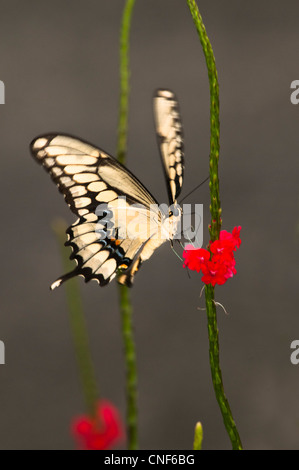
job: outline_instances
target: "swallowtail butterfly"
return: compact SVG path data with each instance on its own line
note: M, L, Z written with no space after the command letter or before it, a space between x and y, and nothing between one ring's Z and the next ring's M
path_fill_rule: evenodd
M31 142L31 151L35 159L44 167L58 187L70 208L78 217L77 221L67 229L68 239L64 245L72 247L71 259L76 259L77 265L73 271L57 279L50 287L54 289L73 276L82 275L86 282L92 279L97 280L101 286L107 285L117 274L119 283L132 287L134 277L142 262L150 258L153 252L168 239L171 243L180 223L182 212L177 200L182 188L184 167L183 142L182 126L176 96L169 90L157 90L153 99L156 132L166 181L170 205L167 214L153 208L158 207L157 201L136 177L113 157L86 142L65 134L47 134L38 137ZM136 204L138 207L140 231L138 236L130 236L126 229L131 216L130 211ZM108 236L111 230L111 215L113 219L113 236ZM99 204L104 210L98 212ZM121 232L127 234L123 237L119 236Z

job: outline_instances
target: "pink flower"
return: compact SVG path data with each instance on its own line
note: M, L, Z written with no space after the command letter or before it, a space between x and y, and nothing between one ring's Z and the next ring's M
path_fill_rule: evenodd
M82 450L107 450L114 446L116 443L124 438L123 426L117 409L109 402L101 399L98 403L97 408L96 417L92 418L89 416L84 415L75 419L71 426L73 434L78 444L78 448Z

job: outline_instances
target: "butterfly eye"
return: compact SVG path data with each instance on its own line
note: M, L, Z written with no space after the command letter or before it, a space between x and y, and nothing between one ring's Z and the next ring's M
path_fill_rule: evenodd
M169 210L169 217L175 216L173 217L175 217L179 216L180 212L178 208L179 207L173 206L172 205L173 209L171 210Z
M113 217L113 213L110 209L106 209L104 212L103 217L104 215L104 218L108 220L112 218Z

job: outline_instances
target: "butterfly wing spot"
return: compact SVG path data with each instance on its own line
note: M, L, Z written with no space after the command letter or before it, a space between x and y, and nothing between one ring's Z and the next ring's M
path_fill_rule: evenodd
M61 278L59 278L59 279L52 283L50 287L51 290L53 290L58 287L63 283L63 279Z
M171 90L158 89L157 92L157 96L162 97L168 99L174 99L175 95L174 94Z
M170 180L174 180L176 176L176 173L175 168L171 167L169 169L169 176Z
M68 188L74 185L75 184L73 180L68 176L62 176L60 179L60 184L64 186L66 188Z
M87 191L85 187L86 186L79 185L78 185L71 187L69 190L73 198L85 195L86 193L87 195Z
M83 221L92 222L96 222L98 221L98 217L95 213L91 212L89 212L85 217L84 215ZM78 219L80 224L82 221L79 219Z
M118 196L117 193L111 190L105 190L101 192L94 198L98 201L101 202L109 202L115 199L117 199Z
M100 192L106 189L107 189L107 185L103 182L99 181L97 182L93 182L88 185L87 188L90 191L99 193Z
M74 149L74 148L71 149L67 146L63 146L53 145L53 139L50 145L46 147L46 151L49 156L53 156L55 157L59 156L59 158L63 156L64 155L70 155L70 156L74 155L78 156L82 156L82 152L78 149Z
M109 256L110 252L107 250L103 250L98 252L98 253L93 255L83 263L83 267L86 268L84 267L90 268L93 272L97 273L96 272L102 264L106 261Z
M102 250L105 245L105 244L96 242L98 243L92 243L76 252L75 254L80 256L82 261L89 259L89 258L97 253L101 250Z
M64 169L65 173L69 175L72 175L83 172L89 170L87 169L89 168L84 165L66 165Z
M178 176L182 176L183 170L182 165L179 163L176 167L176 172Z
M76 197L74 200L75 207L78 209L83 208L87 206L92 203L92 200L88 197Z
M171 153L169 157L169 166L172 167L175 165L175 157L173 153Z
M68 232L73 238L79 237L80 236L86 233L93 232L94 232L95 228L95 224L94 223L90 223L86 222L71 227Z
M182 156L182 152L179 150L178 149L175 153L175 156L176 162L179 162L177 163L181 162Z
M176 186L174 180L170 180L169 183L169 184L172 194L175 194L176 188Z
M79 215L82 216L86 215L90 212L89 211L88 209L79 209L78 212Z
M39 138L38 138L33 142L32 147L35 151L42 148L47 145L48 141L48 139L43 137Z
M45 150L41 150L36 153L38 154L36 154L39 159L41 159L45 157L46 157L47 154L46 154Z
M95 270L95 274L100 274L105 278L103 279L108 279L115 271L117 268L117 263L115 259L113 258L111 258L104 262L104 263L96 272Z
M73 176L73 180L76 182L81 184L88 183L99 180L99 179L98 175L90 173L78 173Z
M75 242L78 249L79 250L97 241L98 241L98 237L96 233L97 232L92 231L94 232L89 232L76 237L76 242Z
M72 165L95 165L97 162L97 158L89 156L81 155L82 154L73 155L68 154L64 155L61 155L56 158L56 162L60 165L62 165L62 166L71 164Z
M125 270L129 267L125 264L121 264L119 267L120 270Z
M54 181L55 179L56 178L62 175L63 174L63 170L62 169L58 167L55 167L51 169L51 171L53 175Z
M55 163L55 159L48 157L50 158L46 158L44 159L45 165L45 166L49 168L53 167Z

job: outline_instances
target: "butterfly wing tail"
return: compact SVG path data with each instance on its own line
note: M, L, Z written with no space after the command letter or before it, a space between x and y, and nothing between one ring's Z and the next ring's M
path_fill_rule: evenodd
M53 290L58 287L63 283L69 279L74 277L78 275L79 274L78 269L76 269L60 277L54 282L51 284L50 289Z

